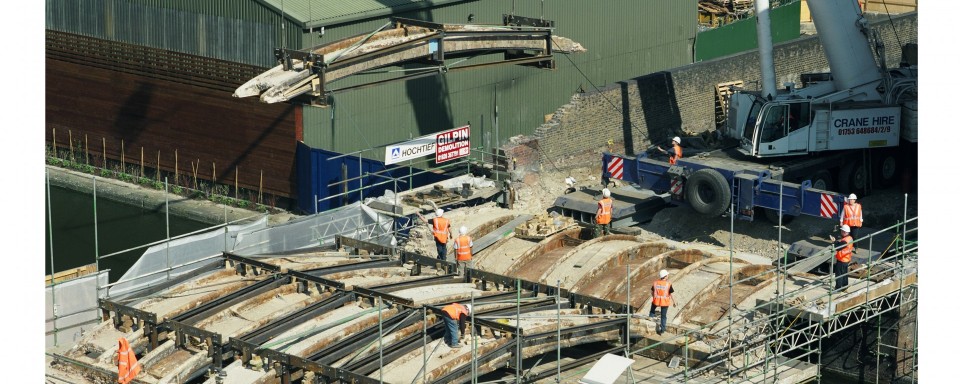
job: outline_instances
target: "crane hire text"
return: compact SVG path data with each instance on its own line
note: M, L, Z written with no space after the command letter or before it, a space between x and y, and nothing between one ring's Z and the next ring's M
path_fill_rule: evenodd
M875 117L843 118L834 120L834 127L838 128L838 135L844 135L863 134L886 133L891 132L892 125L896 123L896 116L877 116Z

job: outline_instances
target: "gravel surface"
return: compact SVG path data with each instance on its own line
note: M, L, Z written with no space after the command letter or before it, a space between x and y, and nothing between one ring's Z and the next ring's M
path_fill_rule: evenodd
M564 179L570 175L577 180L577 187L601 188L600 181L601 155L604 148L565 157L545 160L540 172L531 172L525 175L522 183L516 183L520 200L517 205L519 210L530 213L540 213L553 205L556 197L562 194L565 188ZM785 226L781 232L778 227L763 216L754 221L735 220L733 224L733 247L735 251L751 253L774 259L779 253L779 237L786 246L794 242L815 237L825 237L833 232L837 221L801 215ZM644 239L666 238L695 245L700 244L729 248L731 240L731 221L729 217L706 218L685 206L667 207L657 213L651 221L638 226ZM898 187L875 191L860 198L864 213L864 226L880 229L902 220L904 211L904 195ZM917 216L918 198L916 192L912 192L907 202L908 219Z

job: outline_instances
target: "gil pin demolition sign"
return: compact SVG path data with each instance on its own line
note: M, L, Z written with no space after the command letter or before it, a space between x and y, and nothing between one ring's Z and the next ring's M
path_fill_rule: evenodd
M457 128L436 134L436 163L440 163L459 158L468 156L470 152L470 125Z

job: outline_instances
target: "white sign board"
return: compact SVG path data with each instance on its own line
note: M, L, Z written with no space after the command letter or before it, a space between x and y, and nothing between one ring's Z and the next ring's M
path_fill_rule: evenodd
M582 384L614 384L617 380L634 362L634 360L616 355L610 354L605 354L588 372L582 379L577 381Z
M397 144L387 146L385 156L385 164L389 165L434 154L436 150L436 138L437 134L431 134Z
M436 154L437 140L437 136L449 135L453 132L459 132L465 128L469 131L469 126L464 126L420 137L401 143L386 146L385 159L385 164L389 165L430 155Z

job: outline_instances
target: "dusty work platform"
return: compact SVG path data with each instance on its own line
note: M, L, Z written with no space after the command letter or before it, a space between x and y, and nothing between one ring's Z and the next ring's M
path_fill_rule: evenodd
M225 253L216 267L155 292L103 301L102 309L109 317L74 346L51 356L48 374L75 382L100 382L117 373L113 361L118 337L128 338L144 368L137 380L148 383L200 380L209 383L309 382L318 378L364 383L470 382L472 377L487 375L509 379L519 364L528 366L528 381L554 380L559 367L561 382L574 382L586 373L584 367L604 355L629 350L635 362L630 371L637 380L719 382L729 363L742 369L745 380L758 371L754 349L773 334L785 337L787 347L802 346L800 334L845 328L881 302L907 296L917 282L915 256L870 260L853 268L849 288L842 292L831 291L832 276L778 273L777 265L756 255L669 240L619 234L596 237L591 229L554 225L543 238L518 238L514 232L521 226L540 229L541 219L492 206L454 208L444 215L457 227L464 226L479 245L474 267L461 271L455 263L412 251L340 237L333 246L278 255L242 256ZM474 307L460 349L446 346L440 309L453 301ZM650 319L651 287L660 270L666 270L675 290L664 333L655 332L659 317ZM800 382L816 375L806 363L784 358L777 375L786 382ZM417 225L426 240L419 249L435 249L427 225ZM769 326L786 317L795 328L775 329ZM732 346L738 352L717 354Z

